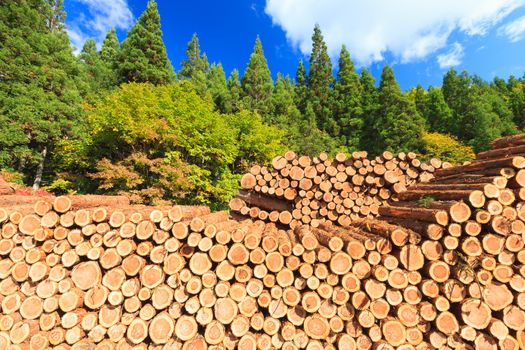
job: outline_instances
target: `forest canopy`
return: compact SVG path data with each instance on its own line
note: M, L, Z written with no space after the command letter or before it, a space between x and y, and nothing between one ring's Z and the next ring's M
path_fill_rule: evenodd
M0 5L0 133L0 169L36 189L42 187L58 193L126 193L136 203L158 204L164 202L223 204L235 193L239 177L253 162L265 163L286 149L309 155L327 152L366 150L372 157L384 151L414 151L426 158L437 156L452 163L471 159L476 151L486 150L491 139L521 131L525 126L525 78L484 80L475 75L451 69L444 75L442 85L424 89L421 85L402 92L391 66L385 64L379 82L364 68L356 70L349 51L343 46L333 66L320 26L313 28L312 51L307 62L299 61L295 77L271 72L265 57L263 43L258 36L245 69L225 72L220 62L210 62L200 47L197 33L190 38L181 70L176 72L166 53L157 4L152 0L121 43L112 28L99 49L94 39L87 40L79 55L74 54L66 29L62 0L16 0Z

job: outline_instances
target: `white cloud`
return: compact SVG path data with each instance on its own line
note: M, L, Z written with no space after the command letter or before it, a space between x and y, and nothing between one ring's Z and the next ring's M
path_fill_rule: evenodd
M512 42L516 42L522 40L525 36L525 15L515 20L502 26L498 29L498 33L507 37Z
M389 52L402 62L409 62L424 58L445 47L452 32L456 30L469 35L484 35L499 22L518 7L525 5L525 0L396 0L375 0L359 1L337 0L266 0L265 12L272 18L273 23L283 28L289 41L303 53L308 54L311 48L311 36L313 27L316 23L320 25L331 56L336 57L342 45L346 44L357 63L366 65L383 59L385 53Z
M68 31L72 44L77 51L81 49L85 41L89 38L94 38L100 46L106 34L112 27L123 30L130 28L133 23L134 18L131 10L126 0L72 0L81 6L82 11L70 20L68 19Z
M447 53L441 54L437 56L437 61L441 69L449 68L453 66L456 66L460 64L464 54L464 50L463 46L459 43L455 42L452 47Z

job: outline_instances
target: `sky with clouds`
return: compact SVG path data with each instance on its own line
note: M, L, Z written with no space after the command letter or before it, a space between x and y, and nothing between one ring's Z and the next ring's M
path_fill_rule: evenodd
M359 1L337 0L235 0L224 1L204 0L183 1L157 0L168 54L177 70L185 54L186 44L195 31L199 36L202 50L206 52L211 61L222 62L228 75L234 68L243 71L249 58L256 35L260 36L273 76L280 72L294 76L299 59L307 60L311 47L312 30L316 23L320 25L331 57L336 66L341 45L346 45L358 68L367 66L377 78L385 62L393 66L402 88L407 89L420 83L424 86L441 84L443 74L451 67L479 75L488 81L496 76L507 77L511 75L522 76L525 71L525 0L375 0ZM66 0L67 23L72 43L78 50L86 39L92 37L100 44L109 28L115 27L121 41L146 6L148 0Z

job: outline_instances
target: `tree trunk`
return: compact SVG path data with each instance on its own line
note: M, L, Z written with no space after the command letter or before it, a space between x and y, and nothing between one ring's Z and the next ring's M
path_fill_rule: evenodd
M44 147L41 152L41 158L38 164L36 173L32 188L34 192L35 191L39 190L41 184L43 172L44 170L45 159L47 155L47 146L44 146Z

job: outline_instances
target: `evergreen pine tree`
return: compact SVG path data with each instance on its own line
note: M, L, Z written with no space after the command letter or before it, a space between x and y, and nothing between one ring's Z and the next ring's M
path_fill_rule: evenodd
M119 80L121 83L130 82L149 82L155 84L167 84L173 80L174 74L172 66L167 56L165 46L163 41L159 15L156 2L154 0L150 0L146 9L139 18L136 23L128 33L126 38L122 44L119 56Z
M333 114L331 110L330 100L331 90L333 83L332 65L327 52L327 48L322 35L320 27L316 24L312 38L312 52L310 56L310 61L308 79L308 100L311 104L318 123L319 127L330 135L334 136L339 134L339 127L337 123L333 118Z
M103 62L104 62L114 69L116 68L116 64L118 57L119 46L119 42L117 37L115 28L111 28L108 32L102 44L100 52L100 56Z
M362 90L362 97L361 102L363 117L363 124L362 133L360 141L360 148L372 153L372 151L379 148L376 129L379 108L378 93L375 83L375 79L366 68L363 68L360 77L360 83Z
M116 76L114 71L110 64L101 59L101 55L97 51L95 39L87 39L79 56L82 66L84 75L83 77L83 81L87 89L86 93L88 100L93 100L102 93L116 87Z
M272 98L272 114L274 117L272 123L279 116L283 117L293 122L293 118L297 116L299 112L294 102L295 96L294 85L289 76L284 77L282 74L278 73Z
M221 63L217 64L212 64L209 69L207 76L207 90L211 95L216 108L223 113L227 113L229 104L230 106L229 97L230 99L229 92L227 86L226 77Z
M206 76L209 68L209 64L205 53L201 53L199 41L197 34L195 32L188 43L186 53L186 59L181 62L182 67L178 74L179 79L190 79L193 83L198 93L203 97L206 92L207 83L206 80Z
M306 111L306 106L308 97L307 74L304 65L303 60L301 59L297 68L295 82L296 82L295 93L295 103L298 109L304 114Z
M359 147L359 143L363 124L363 113L361 104L362 96L362 90L358 75L356 74L354 66L349 53L345 46L343 46L339 58L339 68L333 94L333 113L335 121L337 122L340 135L334 135L339 137L341 143L350 149L355 150Z
M491 140L500 136L514 132L515 127L512 122L512 113L508 108L500 97L484 82L478 77L472 77L465 71L458 75L456 71L451 69L444 76L442 89L445 100L453 113L452 121L449 132L466 143L474 147L475 151L479 151L487 149Z
M386 149L396 152L403 151L418 151L421 147L421 136L423 131L424 123L415 106L402 92L395 78L394 73L391 67L387 65L383 68L378 94L380 105L379 115L375 127L379 141L378 148L372 151L375 155Z
M420 84L418 84L416 88L414 90L414 101L416 108L418 112L421 116L425 117L427 113L428 94Z
M241 99L242 89L241 84L239 78L239 73L237 69L234 69L231 74L228 80L227 85L228 90L229 94L228 104L226 107L226 111L229 113L235 113L241 110Z
M94 65L99 59L99 57L96 46L96 41L91 38L86 40L80 54L80 58L83 62L85 64L90 65Z
M260 38L257 36L253 51L241 81L243 95L242 99L244 107L247 109L257 112L263 116L267 116L270 111L271 105L271 97L273 89L273 82L263 50Z
M5 136L0 139L0 167L15 169L24 173L33 184L33 189L38 189L46 172L48 162L64 155L54 153L56 144L65 139L74 137L80 126L81 111L79 107L80 97L76 80L80 72L80 67L72 52L64 23L65 14L60 0L39 1L22 0L5 3L0 8L0 133Z
M181 63L182 67L177 76L182 79L195 79L196 75L198 72L206 74L209 65L205 54L201 54L199 41L198 37L196 33L194 33L191 39L188 43L186 53L186 58Z
M511 75L509 78L507 83L508 87L508 94L509 106L513 114L513 118L514 122L519 129L523 129L525 126L525 84L521 81L515 77Z
M449 133L452 128L452 118L453 116L452 111L445 102L441 89L430 86L428 91L425 117L429 126L430 131L435 131L441 133Z

